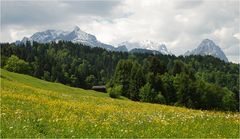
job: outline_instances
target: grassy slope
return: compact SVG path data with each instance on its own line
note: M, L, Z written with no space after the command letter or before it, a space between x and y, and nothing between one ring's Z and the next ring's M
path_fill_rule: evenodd
M1 138L4 137L239 137L239 113L228 113L201 111L162 105L134 102L127 100L118 100L109 98L107 94L92 91L69 87L58 83L52 83L44 81L28 76L9 72L1 69Z

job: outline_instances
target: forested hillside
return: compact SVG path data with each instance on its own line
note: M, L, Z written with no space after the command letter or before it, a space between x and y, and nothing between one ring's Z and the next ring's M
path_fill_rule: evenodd
M10 71L22 73L34 76L48 81L57 82L72 86L84 88L90 88L95 85L107 85L110 96L115 97L124 96L136 101L141 101L166 104L171 105L176 105L199 109L229 110L234 111L238 110L239 64L227 63L211 56L198 56L178 57L167 55L158 55L108 51L104 49L95 47L93 48L74 43L61 41L57 43L51 43L41 44L33 42L32 46L29 42L25 45L5 44L1 44L1 67Z

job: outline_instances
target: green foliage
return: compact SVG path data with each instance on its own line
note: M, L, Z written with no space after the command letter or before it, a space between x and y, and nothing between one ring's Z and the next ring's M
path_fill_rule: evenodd
M159 74L155 74L151 72L150 72L148 73L147 74L147 82L151 84L152 88L157 91L162 91L163 92L164 91L163 84L161 77L161 75Z
M115 71L113 83L118 85L119 84L123 86L122 95L127 97L133 100L139 100L139 90L144 84L145 80L142 68L136 61L126 60L120 60L118 64Z
M131 75L131 70L133 65L131 61L129 60L120 60L116 68L115 74L114 77L114 84L119 84L123 86L122 91L122 95L125 96L129 97L130 96L129 87L130 89L129 83L130 85Z
M0 62L1 65L0 66L1 68L5 66L7 61L8 57L7 57L3 55L2 57L1 55Z
M129 85L130 87L129 86L130 99L133 100L139 100L139 92L141 87L145 84L145 80L143 71L141 65L140 65L136 62L134 62L131 70L131 75L129 76L131 76Z
M148 83L144 85L140 90L140 100L144 102L153 102L155 98L154 91L151 87L150 83Z
M128 60L122 60L119 62L115 71L114 81L111 83L114 85L119 84L123 85L123 91L122 95L133 100L138 100L146 102L157 103L166 103L164 104L183 106L191 108L200 109L228 110L235 111L237 102L233 93L220 88L222 90L216 89L214 85L209 85L202 81L200 79L196 80L195 73L194 69L185 64L179 60L175 60L174 63L172 75L166 72L162 75L161 70L157 70L156 66L151 66L151 61L156 64L158 60L154 60L155 58L151 57L150 60L145 60L143 66L144 67L152 67L143 69L141 65L134 61ZM213 100L215 96L216 100Z
M166 102L164 97L161 92L158 92L154 89L152 87L150 83L148 83L144 85L140 90L140 100L144 102L160 103L162 103L162 104Z
M44 74L43 79L49 81L52 79L49 77L51 77L49 72L48 71L44 71Z
M165 74L161 76L163 84L163 89L164 91L162 93L166 100L166 103L172 105L177 101L176 92L174 85L174 76L167 73L165 73Z
M10 57L9 57L7 61L5 67L4 65L4 69L8 70L9 71L21 73L29 73L30 71L30 67L27 61L26 63L24 60L18 58L17 56L13 55Z
M106 91L108 91L110 97L113 98L119 98L121 95L123 87L122 85L116 85L112 88L110 88Z
M163 74L165 71L166 73L166 68L164 64L160 61L160 59L154 56L151 56L147 58L147 63L144 63L148 65L145 66L148 71L153 73L156 74L158 73Z
M234 99L237 101L239 101L239 97L238 99L239 93L239 73L228 73L217 71L211 71L207 72L198 72L197 71L196 76L198 80L203 80L207 82L212 83L218 86L222 87L226 87L234 93L236 98Z
M88 87L89 88L90 88L95 85L96 85L96 79L94 75L91 75L87 76L85 81Z
M173 66L172 70L171 68L171 73L174 75L179 74L183 72L186 72L186 68L184 63L180 60L175 60Z
M176 89L177 101L178 104L182 104L186 106L190 106L188 104L188 102L192 102L190 100L191 96L190 95L191 91L190 88L192 84L192 81L190 80L188 75L184 73L180 73L182 74L177 74L174 81L174 85Z
M235 99L233 98L235 98L235 94L230 91L226 88L223 89L224 93L224 94L222 98L222 105L223 103L222 109L225 110L229 111L236 110L238 109L238 105L236 105L237 103Z
M163 96L161 92L158 92L158 93L155 98L155 102L157 103L164 104L166 103L165 97Z
M203 109L212 109L221 110L236 111L238 108L236 104L237 104L236 100L233 98L235 98L235 94L227 89L225 88L221 88L215 85L207 83L202 82L198 83L200 84L197 89L197 92L201 93L201 103L200 107Z

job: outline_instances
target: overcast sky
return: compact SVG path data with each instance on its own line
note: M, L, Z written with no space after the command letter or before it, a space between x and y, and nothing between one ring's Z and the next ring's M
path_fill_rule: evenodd
M108 0L94 1L83 1L77 0L71 1L57 0L53 1L47 0L44 1L36 0L23 1L1 0L1 33L0 42L12 42L16 40L21 40L24 36L28 37L38 31L43 31L47 29L51 29L72 30L75 26L79 26L85 32L95 35L99 41L109 44L116 45L124 41L134 41L151 40L160 42L166 44L167 48L175 54L179 55L189 50L196 48L201 41L206 38L212 39L225 53L228 59L233 62L239 62L240 21L239 12L240 3L239 0L166 0L118 0L112 1Z

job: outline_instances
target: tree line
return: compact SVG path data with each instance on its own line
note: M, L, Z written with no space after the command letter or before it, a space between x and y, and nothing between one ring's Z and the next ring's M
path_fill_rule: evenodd
M1 44L1 67L11 71L31 75L49 81L62 83L71 86L89 89L95 85L103 85L107 84L108 90L110 96L116 98L120 96L124 96L132 100L181 106L198 109L204 109L225 110L238 111L239 101L238 95L239 75L239 64L227 63L211 56L197 56L179 57L167 55L160 55L119 52L113 52L97 47L92 48L84 45L70 42L59 41L58 43L53 42L44 44L40 44L36 42L19 45L11 44L7 43Z
M157 57L151 56L144 60L143 65L138 64L138 62L131 60L120 60L117 66L114 77L109 85L109 92L112 97L118 97L122 95L132 100L139 101L172 105L183 106L190 108L198 109L223 110L237 110L238 106L238 102L236 97L234 93L227 88L220 87L215 84L209 83L205 81L200 78L196 78L195 73L193 69L187 67L187 65L180 60L174 60L172 68L168 70L161 62Z

